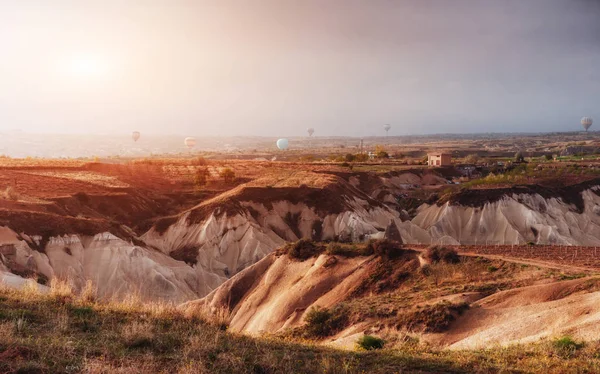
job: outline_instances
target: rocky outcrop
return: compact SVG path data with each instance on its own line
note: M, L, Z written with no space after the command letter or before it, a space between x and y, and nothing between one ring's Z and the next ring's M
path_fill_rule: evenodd
M312 196L312 200L299 201L297 197L290 195L288 199L276 200L268 197L271 191L277 197L278 191L264 190L265 196L255 200L244 196L244 190L235 195L235 201L210 201L173 219L171 225L165 228L156 226L141 237L146 244L172 257L184 260L200 273L211 273L215 280L206 287L212 289L227 279L253 264L287 242L304 238L319 241L363 241L373 238L384 238L387 230L400 240L401 233L395 223L401 223L396 212L342 183L334 186L338 193L329 195L328 186L320 191L327 196L326 207L313 204L325 197L318 195ZM308 187L300 187L300 193L308 193L301 190Z
M97 284L101 297L120 297L133 291L148 298L184 301L205 296L232 277L261 260L285 243L303 238L319 241L359 242L384 237L408 244L523 244L527 243L600 246L600 198L595 181L554 191L534 186L503 189L465 191L445 201L422 205L410 215L398 208L405 189L424 182L425 175L414 172L395 173L379 178L363 174L346 176L299 172L281 179L267 179L244 184L175 216L163 217L139 237L124 225L98 218L88 219L33 212L3 211L0 229L0 271L11 276L11 284L17 284L13 275L23 279L40 275L44 280L56 277L69 278L80 288L89 280ZM428 179L440 177L427 173Z
M472 206L447 202L441 205L424 205L419 208L418 213L411 223L427 232L432 243L449 244L523 244L527 243L596 246L600 244L600 197L597 193L598 187L592 186L577 193L577 200L570 201L560 196L544 196L539 193L516 193L500 196L497 200Z
M229 327L233 330L253 334L281 332L289 328L297 327L303 323L305 313L315 306L324 307L331 307L345 299L351 291L357 288L370 273L372 264L378 260L375 256L347 258L342 256L331 257L325 254L302 261L295 260L286 255L278 256L271 254L251 267L238 274L203 299L186 303L180 308L193 310L197 308L208 308L208 310L218 310L225 307L232 317Z

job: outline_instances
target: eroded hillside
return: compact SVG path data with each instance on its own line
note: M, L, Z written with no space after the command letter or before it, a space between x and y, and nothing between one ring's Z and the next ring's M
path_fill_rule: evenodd
M447 180L453 172L408 168L382 172L355 171L316 164L308 168L294 163L197 161L193 160L165 160L125 164L75 163L62 166L17 165L0 170L0 179L11 184L0 201L0 222L2 229L0 248L0 275L4 282L18 286L31 276L43 284L54 278L69 278L78 288L90 281L98 286L100 297L120 297L133 291L148 299L162 299L180 302L203 297L240 272L258 262L283 245L303 238L318 241L354 242L388 238L410 244L524 244L529 242L568 245L597 245L600 241L600 200L596 181L554 189L535 187L444 193ZM201 187L194 184L197 170L205 170L211 182ZM224 168L234 168L237 178L226 183L218 177Z
M593 340L596 335L600 311L597 304L600 293L600 279L591 272L583 273L567 270L557 264L552 267L538 266L511 260L464 256L443 248L435 248L422 252L406 248L397 243L384 241L361 245L322 244L303 241L285 247L238 274L203 299L182 305L182 309L190 311L201 310L223 313L223 308L231 314L230 326L233 330L255 335L272 334L313 339L337 346L352 348L359 337L365 334L379 335L391 343L400 344L408 338L443 348L468 349L531 342L568 334L579 339Z

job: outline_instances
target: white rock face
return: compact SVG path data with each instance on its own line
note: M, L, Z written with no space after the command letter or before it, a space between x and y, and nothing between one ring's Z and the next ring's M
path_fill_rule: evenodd
M380 207L370 208L367 202L357 199L349 202L351 209L338 214L331 214L321 217L311 208L303 203L293 204L288 201L280 201L272 203L272 208L253 202L240 203L247 211L230 216L226 214L218 215L214 213L199 223L188 224L188 214L183 215L162 234L153 229L142 236L144 242L166 254L171 254L182 248L194 248L197 252L196 263L193 267L198 274L212 274L200 291L203 297L232 276L258 261L288 241L295 241L301 238L314 238L318 240L330 240L339 239L359 241L382 237L387 226L392 222L401 222L396 212Z
M476 207L454 206L447 204L441 206L424 204L410 223L425 231L430 238L431 243L452 244L523 244L528 243L595 246L600 245L600 217L597 212L600 211L600 197L591 190L584 190L582 194L584 205L583 212L579 213L574 207L557 198L546 199L537 194L516 194L504 197L499 201L485 204L482 208ZM401 231L403 235L410 236L411 233ZM414 234L424 234L418 231ZM422 237L416 241L423 241Z
M140 247L108 233L100 233L92 237L77 235L67 235L50 238L43 252L32 249L33 245L41 243L41 238L35 242L31 237L31 245L8 228L0 228L0 246L6 245L11 255L0 262L11 262L51 279L55 277L70 279L77 288L82 288L89 279L97 286L99 296L105 298L120 298L135 292L145 299L159 299L180 302L205 296L235 274L257 262L277 248L289 241L295 241L301 238L314 238L320 240L334 240L338 239L359 241L382 237L390 222L401 223L397 213L384 207L371 207L367 201L358 199L347 200L348 210L336 214L319 215L316 210L303 203L294 204L284 200L271 203L268 207L263 204L251 202L241 202L241 210L231 215L215 211L199 222L188 224L189 212L180 216L163 234L152 229L140 238L146 245ZM176 260L176 252L186 250L193 255L185 261ZM11 275L2 275L5 281L15 285L25 284ZM407 229L417 232L419 228L411 227Z
M293 203L286 199L264 203L249 201L236 201L235 209L227 211L218 204L202 218L190 218L191 212L182 214L162 232L151 229L139 238L144 245L136 245L108 233L100 233L94 236L70 235L49 238L43 252L34 249L43 242L42 238L0 227L0 261L3 283L23 284L22 279L9 272L11 266L43 275L50 279L54 277L69 278L79 288L89 280L96 284L101 298L120 297L133 292L147 299L162 299L180 302L205 296L231 277L260 260L285 243L303 238L318 240L346 240L359 241L384 237L385 229L395 223L404 243L479 244L522 244L528 242L600 246L600 197L592 190L582 191L583 208L581 212L557 198L546 199L537 194L514 194L480 207L445 205L422 205L412 220L400 219L399 213L362 195L351 187L348 196L340 196L342 209L329 212L319 210L319 206L310 206L304 201ZM400 180L391 179L384 182L398 186L416 181L409 175ZM359 185L357 179L351 185Z
M15 239L6 241L7 237L3 236L4 241L0 245L12 244L17 248L16 255L4 256L3 262L13 262L28 270L42 274L50 279L57 277L71 280L76 288L81 288L89 279L97 286L99 296L106 298L121 298L129 294L138 294L144 299L160 299L178 302L197 297L203 285L195 271L185 264L157 251L133 245L108 233L103 233L90 237L82 237L75 235L50 238L44 254L31 248L26 241L17 239L14 232ZM14 275L3 272L1 282L21 287L25 283ZM9 232L9 229L3 228L3 232Z

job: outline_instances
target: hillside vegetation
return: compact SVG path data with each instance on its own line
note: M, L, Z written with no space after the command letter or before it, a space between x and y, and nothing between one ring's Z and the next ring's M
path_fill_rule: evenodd
M20 291L0 289L0 373L146 373L151 372L190 373L317 373L470 372L594 372L600 368L600 346L596 344L583 345L567 337L554 341L547 341L532 345L476 351L436 351L418 347L411 341L405 342L402 346L375 351L343 351L315 346L309 343L271 338L256 339L227 332L226 319L208 319L201 315L187 315L167 304L142 304L134 296L117 303L95 301L93 288L89 287L80 295L75 295L65 282L54 282L49 293L41 293L32 286Z

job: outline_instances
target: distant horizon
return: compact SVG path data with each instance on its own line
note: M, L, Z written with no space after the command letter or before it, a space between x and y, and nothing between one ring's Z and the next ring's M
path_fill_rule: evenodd
M463 132L425 133L378 135L367 135L363 136L357 135L321 135L313 134L312 138L348 138L354 139L367 138L390 138L413 137L457 136L468 136L472 135L477 136L489 134L490 135L524 135L567 134L575 134L600 133L600 130L595 130L591 128L586 132L585 130L559 131L518 131L496 132L492 131L480 132ZM284 135L280 136L258 135L207 135L203 136L191 133L187 134L152 132L142 132L140 140L146 136L155 137L179 137L183 139L189 136L199 138L258 138L267 139L290 138L311 138L309 135ZM130 132L43 132L13 129L0 130L0 134L19 133L37 135L68 136L92 136L125 137L130 140L132 132L138 130L133 130Z
M394 135L454 133L536 132L575 131L583 116L600 117L600 0L396 0L254 0L196 0L123 2L56 0L49 4L34 1L0 2L0 131L13 128L36 132L65 133L120 133L124 128L150 133L167 131L182 134L221 136L250 135L282 137L302 134L306 127L316 127L316 135L378 136L384 134L382 124L391 123Z

